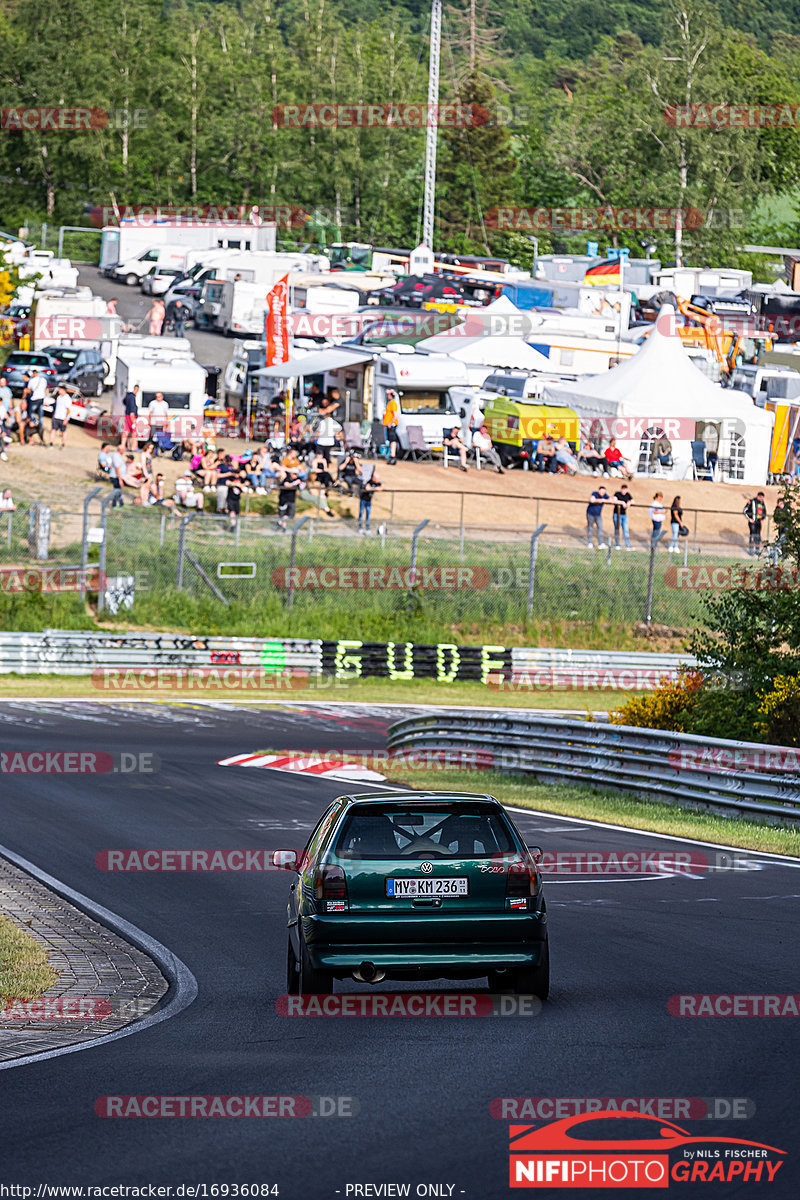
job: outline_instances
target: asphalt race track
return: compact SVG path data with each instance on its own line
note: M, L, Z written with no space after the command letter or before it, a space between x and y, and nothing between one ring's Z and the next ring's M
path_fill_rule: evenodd
M497 1097L745 1097L756 1104L752 1119L684 1122L691 1132L752 1139L789 1152L774 1183L670 1184L679 1195L795 1197L800 1193L800 1144L796 1086L797 1018L675 1018L666 1009L671 994L797 992L799 864L751 853L749 870L628 878L557 879L547 885L554 982L549 1002L535 1018L289 1018L276 1014L276 1000L285 990L285 905L290 876L280 873L106 873L95 867L95 854L107 848L273 848L302 846L326 802L349 787L329 780L215 764L224 757L257 749L383 747L387 712L354 707L259 711L199 705L0 703L0 749L131 751L159 756L154 775L74 776L3 775L0 843L149 933L176 954L198 979L198 999L173 1019L104 1046L0 1071L0 1155L5 1183L94 1185L275 1184L287 1200L345 1198L347 1185L388 1184L447 1185L437 1195L480 1198L508 1195L508 1124L490 1115L490 1102ZM101 1119L92 1108L97 1097L118 1094L355 1096L356 1116L291 1119ZM583 824L568 818L514 814L529 843L551 850L700 849L695 845ZM455 983L426 986L426 990L467 990ZM556 1197L564 1192L539 1185L535 1192ZM411 991L410 985L390 984L380 990ZM571 1195L616 1194L571 1188ZM336 991L370 991L348 983Z

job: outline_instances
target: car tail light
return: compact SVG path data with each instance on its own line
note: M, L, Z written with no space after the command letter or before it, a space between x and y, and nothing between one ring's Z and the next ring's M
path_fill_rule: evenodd
M313 888L315 900L322 902L324 911L344 911L348 903L347 883L345 873L339 865L324 864L315 871L313 879Z
M514 859L509 866L506 885L506 900L509 908L526 909L528 899L536 895L538 888L538 877L536 863L533 855L529 852L524 856Z

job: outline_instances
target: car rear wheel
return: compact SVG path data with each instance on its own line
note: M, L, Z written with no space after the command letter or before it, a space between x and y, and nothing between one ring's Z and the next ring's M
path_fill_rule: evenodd
M300 987L299 972L297 960L290 938L289 937L287 952L287 977L286 981L287 993L290 995L296 995L300 993Z
M316 970L310 962L305 942L301 935L300 942L299 993L305 995L328 995L333 994L334 988L333 976L325 972Z
M539 964L535 967L516 970L512 975L512 990L517 994L535 995L542 1001L548 1000L550 977L549 962L549 941L545 940Z

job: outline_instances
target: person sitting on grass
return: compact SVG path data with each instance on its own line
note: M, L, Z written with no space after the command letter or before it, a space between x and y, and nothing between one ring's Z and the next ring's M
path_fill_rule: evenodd
M108 443L103 443L98 453L98 470L106 477L110 476L112 455L112 446Z
M178 478L175 485L175 503L181 506L192 509L202 510L204 503L204 497L203 493L194 491L194 487L188 472Z
M458 426L452 426L449 436L444 438L444 444L451 453L458 455L460 462L460 469L465 472L468 470L466 461L467 457L467 450L465 445L460 436L460 431Z
M11 490L10 488L5 488L0 496L0 511L16 511L17 507L13 500Z
M319 484L327 490L334 487L334 480L328 468L328 463L322 454L317 452L312 455L310 463L311 481Z
M127 453L124 457L124 468L122 476L122 485L138 489L142 482L142 474L140 468L136 467L133 453Z
M216 451L210 450L203 455L198 472L199 478L204 492L213 492L216 488L219 466L219 456Z
M174 508L175 501L164 496L165 483L163 474L158 474L154 477L150 477L142 486L140 490L140 499L143 506L163 506L169 509Z
M581 440L578 459L589 467L595 476L601 470L605 475L609 474L607 459L599 455L596 448L592 442L588 440Z

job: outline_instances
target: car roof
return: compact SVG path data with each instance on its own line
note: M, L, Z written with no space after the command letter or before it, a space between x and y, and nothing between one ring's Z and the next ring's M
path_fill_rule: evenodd
M503 807L496 798L486 793L478 793L443 791L410 791L400 791L350 794L339 798L357 805L377 802L393 804L411 802L415 804L432 804L444 802L451 803L459 801L470 803L480 802L492 806Z

